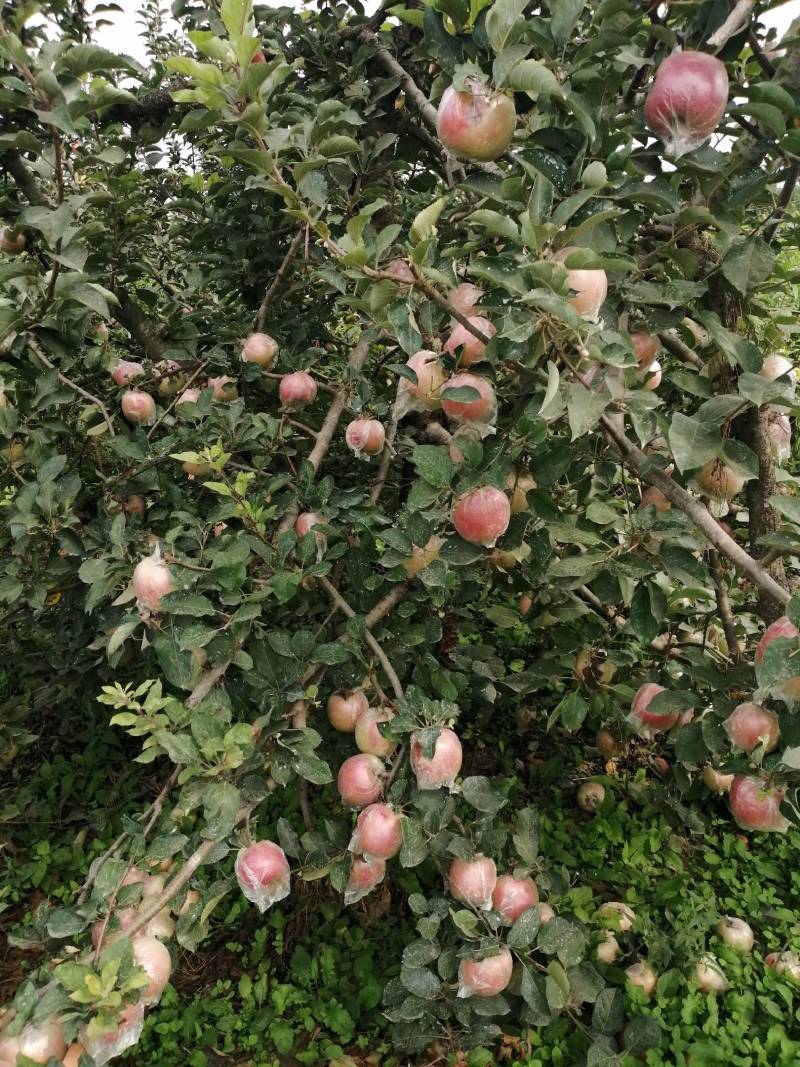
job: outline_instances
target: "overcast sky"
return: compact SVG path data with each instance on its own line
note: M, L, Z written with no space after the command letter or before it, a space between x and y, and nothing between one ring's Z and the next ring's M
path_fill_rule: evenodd
M103 16L114 19L114 25L101 27L97 35L98 42L113 52L130 55L142 62L147 62L147 57L144 42L139 35L140 29L138 22L139 0L116 0L123 9L123 13ZM760 21L769 27L776 27L780 33L784 32L795 18L800 17L800 0L788 0L783 5L760 17ZM298 8L302 5L296 0L276 0L273 6L281 6L290 5ZM162 0L162 8L166 11L170 10L168 0Z

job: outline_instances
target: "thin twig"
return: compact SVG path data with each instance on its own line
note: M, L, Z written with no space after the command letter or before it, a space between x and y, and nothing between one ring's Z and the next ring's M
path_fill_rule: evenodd
M621 111L626 111L633 105L636 95L643 83L652 64L648 61L638 68L633 77L630 84L623 97L621 107ZM658 43L655 37L650 36L645 47L643 54L643 58L650 60L654 54Z
M776 69L764 53L762 49L755 33L751 30L748 37L748 43L755 58L765 75L770 79L775 76Z
M106 407L100 399L84 389L61 372L57 372L58 380L64 385L91 402L98 408L107 426L110 436L115 436L114 427ZM35 338L32 334L27 334L28 345L38 359L48 370L58 370L51 360L47 357Z
M402 685L397 674L383 649L369 629L365 628L364 639L377 656L392 687L397 698L402 699L404 694ZM321 576L317 579L331 599L348 618L356 618L357 614L331 582L325 576Z
M773 212L773 218L769 225L764 229L762 236L764 241L768 243L772 241L779 226L785 215L792 198L800 173L800 167L796 164L792 164L784 181L782 189Z
M341 384L334 396L322 425L316 437L315 443L306 461L317 475L331 444L342 415L345 409L351 386L348 380ZM365 332L353 349L348 360L348 371L352 377L361 370L369 353L372 337ZM289 507L278 527L277 533L280 534L292 528L299 513L299 505L296 503Z
M208 694L217 682L220 681L233 661L235 653L218 665L203 674L203 675L187 699L185 704L189 708L196 708Z
M709 569L714 583L717 606L728 646L729 656L735 664L741 661L741 651L736 633L727 586L717 550L711 548L708 553Z
M385 441L377 475L369 496L370 504L376 505L380 497L386 482L394 453L393 445L398 431L400 409L399 404L400 386L398 386L398 398L394 403L386 430Z
M207 366L209 361L205 359L197 368L187 381L185 386L176 395L170 404L149 430L147 434L147 439L150 440L155 431L158 427L177 404L183 392L191 386L191 385Z
M282 262L279 267L271 284L266 291L256 316L255 322L257 330L263 331L266 324L268 311L279 286L286 274L299 248L304 235L304 229L300 228L296 233Z
M394 760L388 776L384 784L384 793L387 793L398 773L404 761L407 751L407 745L403 743Z
M301 812L305 828L310 831L314 829L314 819L310 807L309 784L307 779L301 778L300 780L298 793Z
M130 834L126 831L119 835L112 845L101 856L94 860L91 865L89 874L79 894L77 903L81 904L85 902L103 866L119 849ZM142 819L150 818L143 831L143 835L146 839L163 809L164 800L176 783L180 772L180 767L175 767L156 798L143 814Z

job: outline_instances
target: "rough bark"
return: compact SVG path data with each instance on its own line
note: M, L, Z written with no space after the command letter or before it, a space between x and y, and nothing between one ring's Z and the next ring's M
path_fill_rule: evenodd
M769 562L761 560L767 550L758 543L764 536L777 530L780 524L780 515L768 501L777 491L775 474L767 428L767 412L753 407L739 421L739 436L752 450L758 459L759 477L746 482L746 492L749 514L749 538L751 555L762 562L762 566L784 589L789 587L782 557ZM773 621L783 613L771 598L764 596L763 591L759 597L757 611L767 624Z

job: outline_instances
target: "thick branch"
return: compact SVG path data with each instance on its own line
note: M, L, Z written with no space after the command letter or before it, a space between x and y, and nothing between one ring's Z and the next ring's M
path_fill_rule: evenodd
M776 482L767 422L768 414L756 408L752 408L735 423L737 434L750 448L757 457L759 468L757 478L748 481L745 489L748 505L749 538L751 551L761 556L765 554L758 547L762 538L778 529L780 524L780 515L769 502L776 492ZM777 617L774 605L762 596L757 609L764 621L771 622ZM782 560L776 560L768 565L770 573L780 585L787 584ZM767 567L761 558L760 564L766 572Z
M205 672L189 696L186 701L186 706L190 708L196 708L209 693L216 683L223 677L234 658L232 655L209 671Z
M120 304L113 310L117 321L128 331L131 336L141 347L147 357L154 361L160 360L167 346L161 335L161 327L152 320L146 317L124 288L118 286L114 291Z
M40 189L34 176L28 168L19 153L14 150L9 150L0 155L0 162L14 180L19 189L25 196L31 205L50 208L54 206L49 199Z
M702 532L713 546L734 563L765 596L779 605L787 604L791 596L735 540L726 533L698 499L675 482L671 477L658 467L631 441L619 430L608 416L602 416L600 421L608 438L618 449L629 466L636 470L640 478L659 489L671 503L683 511Z
M468 316L452 305L421 273L412 262L410 266L415 278L413 285L444 309L470 333L484 344L491 342L491 337L473 323ZM396 277L386 272L363 267L361 272L368 277L380 280L388 280L397 281Z
M699 369L703 368L703 362L696 352L682 341L674 331L659 332L658 336L664 347L673 355Z
M199 846L156 898L141 910L137 919L129 929L118 931L108 940L108 944L125 937L133 938L161 911L167 906L188 882L194 873L205 861L214 849L219 845L218 841L208 840ZM240 809L234 822L234 828L246 820L260 802L254 802Z
M708 47L719 50L734 36L742 30L749 21L751 13L755 5L755 0L737 0L737 1L727 18L708 40Z

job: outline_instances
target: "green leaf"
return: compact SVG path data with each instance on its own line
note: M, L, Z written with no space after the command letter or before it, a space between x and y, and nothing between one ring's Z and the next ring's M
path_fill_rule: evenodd
M107 654L109 657L138 629L141 624L141 619L137 618L120 623L112 632L107 647Z
M31 227L41 232L47 243L52 247L63 237L73 222L74 216L72 208L66 202L53 209L41 206L32 206L25 208L19 216L21 224Z
M186 733L173 734L166 730L159 730L154 734L159 743L165 750L173 762L177 764L192 764L200 761L200 753L191 737Z
M322 170L314 170L305 173L298 183L298 190L303 197L319 207L324 207L328 199L328 182Z
M317 147L320 154L329 159L340 157L344 157L360 151L360 145L354 138L344 135L339 134L330 136L321 141Z
M676 412L673 416L669 432L669 444L676 463L681 472L698 468L717 456L722 446L722 441L718 423L706 424L695 418Z
M781 137L786 129L786 121L785 116L781 109L770 103L747 103L731 108L731 115L747 115L755 119L774 133L777 137Z
M751 100L770 104L784 111L789 115L796 115L798 110L796 101L791 94L782 86L773 82L760 82L749 86L749 95Z
M428 854L427 840L420 823L415 819L408 817L402 823L403 843L399 858L402 867L409 868L417 866L427 858Z
M326 762L312 753L304 752L297 755L293 761L293 768L299 776L316 785L323 785L331 782L333 778L330 768Z
M245 33L251 14L252 0L222 0L220 14L224 25L230 37L234 40Z
M598 424L600 419L612 398L606 391L588 389L582 384L574 382L567 387L567 410L572 439L574 441L594 429Z
M164 613L182 616L199 617L214 615L216 610L212 602L205 596L182 591L178 591L162 596L161 603Z
M462 785L462 794L467 803L479 811L489 814L495 814L508 803L507 798L498 792L489 779L483 776L474 776L464 779Z
M586 937L577 926L560 916L556 916L552 919L539 930L537 943L538 949L546 955L557 955L563 966L572 966L578 963L584 955Z
M770 381L759 374L744 372L739 375L737 385L740 394L755 405L759 407L768 404L778 404L782 403L789 405L793 404L795 388L789 381Z
M206 824L202 832L204 838L216 841L222 840L233 830L236 816L240 805L240 791L228 782L215 782L206 788L204 796L204 811Z
M438 996L441 986L441 981L433 972L424 967L402 965L400 973L400 980L403 986L411 993L421 998L429 1000Z
M707 292L707 283L674 279L664 282L657 283L651 282L636 282L628 284L625 288L625 293L630 303L656 306L661 305L674 309L692 304Z
M563 47L569 38L576 23L585 5L585 0L551 0L550 5L551 13L550 26L553 39L559 47Z
M693 317L708 330L712 340L721 352L744 370L756 373L760 370L764 359L764 355L760 348L753 342L732 332L723 326L715 313L695 308L692 313Z
M602 1034L611 1035L618 1033L624 1023L624 996L619 988L607 987L598 996L594 1004L592 1015L592 1028Z
M721 270L726 279L743 294L747 294L771 277L775 264L775 254L765 242L758 238L751 238L733 243L722 261Z
M431 7L426 5L424 9L423 21L424 41L428 54L439 63L445 73L452 77L455 68L463 62L463 46L460 38L454 36L445 29L442 15Z
M525 949L534 942L540 927L540 913L536 907L531 907L516 919L506 939L508 947L517 951Z
M525 92L532 96L541 95L552 95L563 96L563 90L554 74L543 64L531 59L526 59L514 65L507 74L505 80L505 87L517 91Z
M640 1054L659 1046L661 1037L661 1028L657 1019L650 1014L633 1018L627 1024L623 1041L625 1050L633 1054Z
M537 976L534 976L529 968L523 964L521 969L520 993L529 1012L528 1020L535 1026L545 1026L552 1020L552 1016L545 993L543 980Z
M708 754L708 750L704 740L702 728L700 723L690 723L683 726L678 732L675 742L675 758L684 765L699 766L704 762Z
M515 153L515 158L532 177L538 172L548 179L561 195L568 195L571 183L569 169L562 159L553 153L541 148L535 147L521 150Z
M514 43L517 38L524 32L525 23L522 17L528 0L495 0L486 17L485 24L486 35L494 52L499 53L510 44Z
M581 693L576 690L566 695L559 704L553 714L554 719L556 715L561 721L565 729L572 732L580 727L590 708Z
M439 197L418 213L411 224L410 233L412 240L416 243L426 240L433 234L440 215L447 202L447 197Z
M82 918L75 910L67 908L57 908L50 912L47 921L47 931L50 937L61 939L74 937L86 927L86 919Z
M455 470L453 463L445 447L430 445L418 445L413 449L412 460L420 477L435 489L443 490L450 486Z
M489 209L480 209L473 212L469 217L469 222L474 225L483 227L488 234L501 237L518 244L520 240L519 230L515 222L505 214Z
M539 821L537 810L532 808L524 808L517 814L516 825L516 831L513 836L514 847L523 863L531 865L535 864L538 859Z

